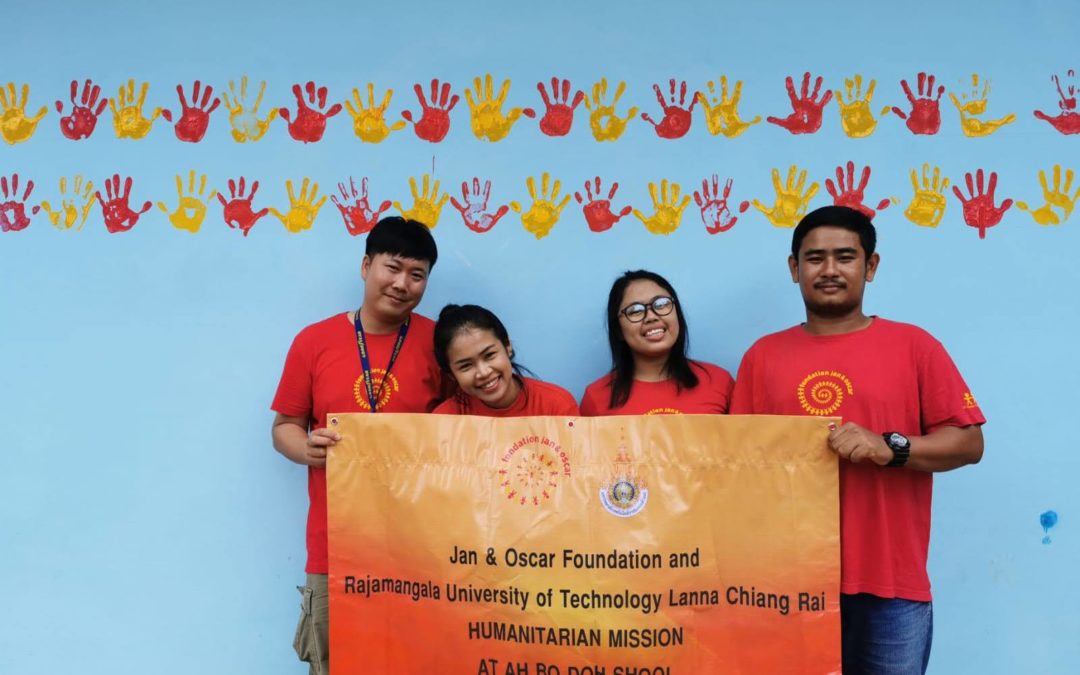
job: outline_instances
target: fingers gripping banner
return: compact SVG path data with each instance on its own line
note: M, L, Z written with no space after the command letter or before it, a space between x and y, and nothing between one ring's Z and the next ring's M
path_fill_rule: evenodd
M331 451L328 466L331 662L334 673L394 673L576 675L697 675L703 673L832 673L840 671L838 471L835 458L827 449L828 419L673 415L579 419L546 417L505 419L428 415L331 415L330 425L344 437Z

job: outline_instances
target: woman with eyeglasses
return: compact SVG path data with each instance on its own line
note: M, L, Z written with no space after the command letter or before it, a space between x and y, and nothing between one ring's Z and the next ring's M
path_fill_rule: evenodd
M464 414L497 417L543 416L579 416L579 411L574 396L561 387L522 375L520 366L513 362L514 351L505 327L495 314L481 306L449 304L442 309L434 328L435 358L444 372L454 377L459 387L458 392L435 408L435 414Z
M627 272L617 279L610 290L607 307L608 339L612 357L611 371L587 387L580 404L581 414L587 416L630 414L726 414L734 379L721 367L705 362L690 360L687 355L688 335L687 323L675 290L663 276L644 270Z

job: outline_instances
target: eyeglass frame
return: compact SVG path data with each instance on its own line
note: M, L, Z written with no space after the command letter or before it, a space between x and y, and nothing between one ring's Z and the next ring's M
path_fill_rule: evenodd
M676 307L676 302L673 297L666 295L658 295L651 299L648 303L634 302L619 310L619 314L625 318L629 323L641 323L645 321L650 309L656 317L669 316ZM639 320L635 320L630 317L628 313L629 309L639 307L643 308L643 312ZM656 309L655 304L662 300L667 300L669 309L665 312L661 312Z

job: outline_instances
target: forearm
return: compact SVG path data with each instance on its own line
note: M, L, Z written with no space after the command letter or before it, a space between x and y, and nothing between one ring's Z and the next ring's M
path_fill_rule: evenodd
M290 421L276 421L272 428L272 440L274 448L280 453L293 462L304 465L313 465L308 450L308 430L296 422Z
M963 427L943 427L923 436L908 437L911 443L910 455L906 467L917 471L936 472L948 471L981 461L984 445L981 427L977 425Z

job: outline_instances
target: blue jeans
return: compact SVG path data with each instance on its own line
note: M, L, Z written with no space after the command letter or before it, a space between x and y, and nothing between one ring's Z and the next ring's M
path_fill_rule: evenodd
M894 598L882 598L868 594L841 594L842 659L844 675L921 675L925 673L931 649L933 626L932 603Z

